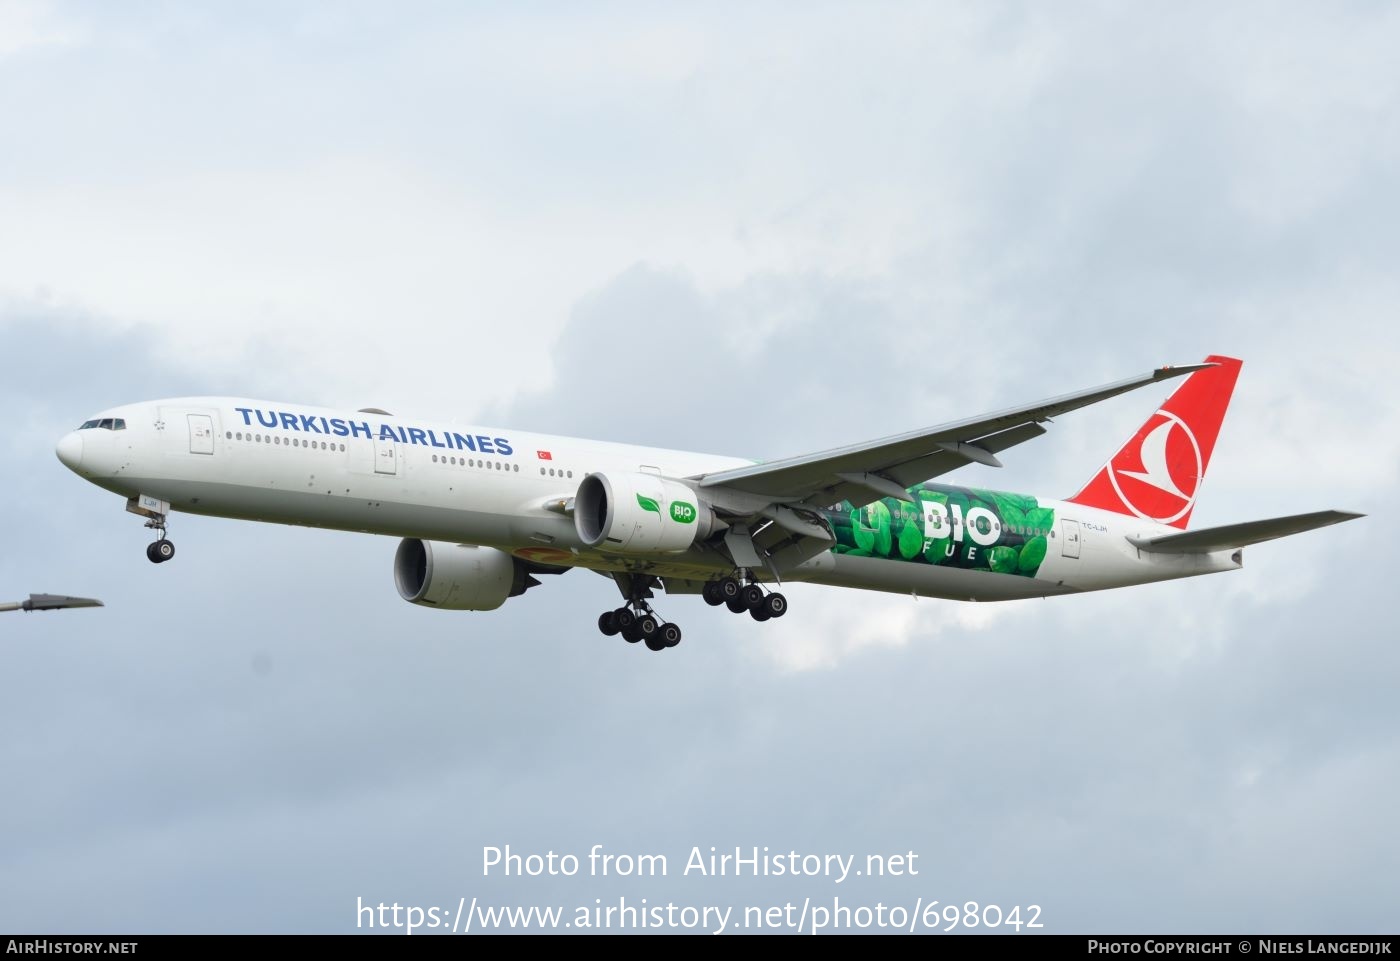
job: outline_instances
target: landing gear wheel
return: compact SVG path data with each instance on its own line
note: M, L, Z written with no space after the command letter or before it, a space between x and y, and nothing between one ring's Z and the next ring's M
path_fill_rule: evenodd
M598 626L601 633L607 636L613 636L618 634L620 630L616 611L607 611L600 615L598 619Z
M665 647L674 647L678 645L682 638L682 633L679 627L671 622L662 626L657 636L663 641Z
M667 645L661 637L659 633L645 639L645 643L648 649L654 652L659 652L666 649Z
M769 614L764 605L749 610L750 616L756 621L762 622L770 619L772 615Z
M788 602L783 594L775 592L767 595L762 602L761 609L766 613L769 618L778 618L783 616L786 612L788 608Z
M620 608L613 612L618 629L624 639L630 643L634 643L641 640L641 636L637 631L637 619L635 614L627 608Z
M736 596L725 601L726 605L731 612L736 614L743 613L747 608L742 598Z
M710 581L705 584L702 590L702 596L706 603L711 606L718 606L724 603L725 599L721 593L719 585L721 582Z
M759 609L763 605L765 596L762 588L755 584L751 584L744 587L740 595L745 608L751 611Z
M726 577L716 582L716 596L723 602L728 602L740 596L741 586L737 580L731 577Z
M175 551L174 543L167 539L162 538L149 545L146 550L147 557L151 562L159 564L173 558Z
M650 614L644 614L637 618L635 630L643 640L647 641L649 647L651 641L656 637L660 629L660 625L656 618Z

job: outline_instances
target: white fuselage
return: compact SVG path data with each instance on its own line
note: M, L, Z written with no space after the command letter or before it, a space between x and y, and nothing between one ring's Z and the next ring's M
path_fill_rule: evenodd
M106 411L97 419L124 423L123 429L92 427L69 434L59 445L59 456L71 469L98 485L130 498L142 495L167 502L174 511L494 547L524 559L552 565L650 573L678 581L704 582L733 567L724 554L703 545L661 556L624 556L586 548L563 505L589 473L646 473L681 479L750 464L742 459L680 451L239 398L194 397L131 405ZM1055 510L1056 524L1043 562L1033 578L906 563L894 559L824 552L783 575L785 579L964 600L1000 600L1103 589L1238 568L1239 554L1143 554L1126 539L1174 532L1160 524L1059 501L1041 501Z

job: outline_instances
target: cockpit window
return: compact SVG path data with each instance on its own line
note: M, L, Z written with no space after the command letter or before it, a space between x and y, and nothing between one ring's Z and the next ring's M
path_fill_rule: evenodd
M99 421L94 419L83 422L78 429L83 430L97 428L99 425Z
M113 430L122 430L126 429L126 424L124 419L118 418L113 420Z
M122 430L126 429L126 423L124 419L118 418L105 418L103 419L95 419L86 421L80 425L79 430L93 429Z

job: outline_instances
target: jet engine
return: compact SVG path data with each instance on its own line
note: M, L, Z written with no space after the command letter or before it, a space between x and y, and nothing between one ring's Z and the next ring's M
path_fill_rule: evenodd
M575 499L574 516L577 533L585 545L605 551L626 554L657 554L683 551L715 530L717 522L710 507L700 502L694 491L684 484L649 473L629 473L609 474L589 474L580 484Z
M394 579L400 596L411 603L444 610L493 610L500 607L508 597L515 596L537 583L524 563L497 549L408 538L401 541L394 559Z

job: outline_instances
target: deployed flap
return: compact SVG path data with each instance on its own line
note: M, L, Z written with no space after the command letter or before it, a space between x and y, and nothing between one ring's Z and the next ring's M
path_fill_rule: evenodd
M1155 537L1127 537L1128 541L1140 549L1156 553L1183 554L1207 553L1238 548L1359 518L1366 515L1344 511L1321 511L1305 514L1247 522Z
M1038 424L1056 416L1156 382L1189 374L1212 364L1160 368L1145 375L1019 407L819 453L721 471L694 478L702 489L721 487L786 502L802 501L822 507L853 495L855 504L864 493L866 502L884 494L880 489L871 490L871 476L887 482L891 487L911 485L973 462L992 463L996 452L1044 433Z

